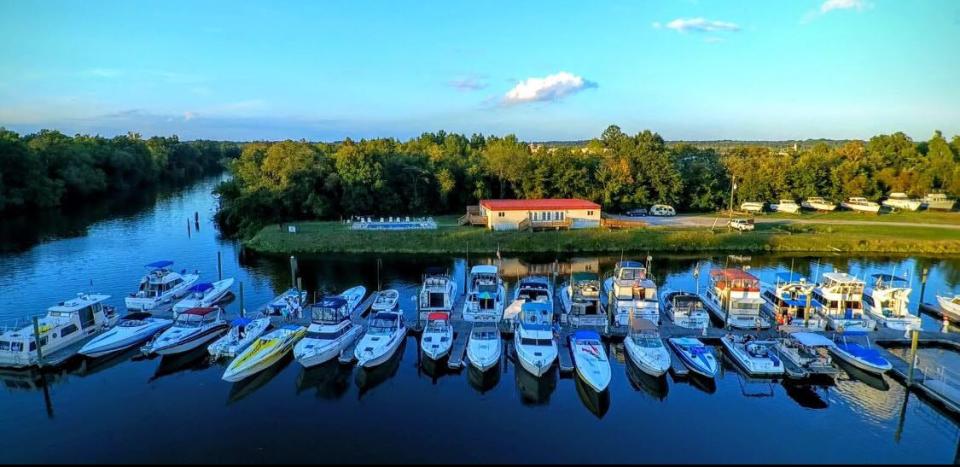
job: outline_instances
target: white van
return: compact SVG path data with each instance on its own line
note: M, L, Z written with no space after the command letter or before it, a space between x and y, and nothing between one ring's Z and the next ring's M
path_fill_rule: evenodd
M675 216L676 212L672 206L666 205L658 204L651 206L649 213L654 216Z

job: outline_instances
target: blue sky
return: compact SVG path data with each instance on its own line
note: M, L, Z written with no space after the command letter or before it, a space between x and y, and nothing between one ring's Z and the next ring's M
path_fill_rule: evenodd
M918 139L927 139L936 128L949 135L960 133L960 4L952 0L641 1L579 2L279 1L50 1L0 0L0 125L23 133L51 127L67 132L177 134L182 138L327 140L385 136L404 138L439 129L468 133L514 133L527 140L568 140L595 137L611 122L632 133L648 127L671 139L861 138L901 130Z

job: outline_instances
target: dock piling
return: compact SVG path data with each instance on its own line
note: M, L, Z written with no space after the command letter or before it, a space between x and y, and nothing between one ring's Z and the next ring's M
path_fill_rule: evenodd
M910 358L908 375L907 380L907 385L908 387L912 385L915 366L917 361L917 354L919 334L919 330L913 328L911 331L912 336L911 337Z
M239 306L240 308L239 315L241 318L244 317L245 312L244 307L244 290L243 281L239 281Z
M218 250L217 253L217 263L218 277L218 281L223 279L222 276L222 254L220 250Z
M42 366L43 358L40 329L38 316L34 316L32 319L36 348L36 352L38 360L38 366Z
M290 259L291 281L292 283L291 287L296 287L296 279L297 265L297 261L295 256L291 255Z

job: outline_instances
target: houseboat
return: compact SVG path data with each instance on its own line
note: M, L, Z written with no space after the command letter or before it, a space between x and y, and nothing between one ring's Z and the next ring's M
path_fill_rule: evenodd
M622 261L617 263L613 272L603 281L600 298L601 304L613 317L617 325L625 326L629 324L631 315L635 318L649 320L655 323L659 323L659 308L657 286L648 273L647 268L637 261Z
M760 295L759 279L742 269L727 268L711 270L710 275L710 284L700 297L707 310L717 318L719 322L737 329L765 329L770 327L770 321L759 314L764 301Z
M875 322L864 315L862 300L864 289L864 282L849 274L841 272L827 272L822 275L821 283L813 289L814 299L820 303L822 312L826 316L828 326L833 329L842 328L846 329L873 330Z
M908 308L909 296L912 290L908 281L904 278L888 274L873 274L871 278L871 284L864 289L863 302L864 311L881 326L904 331L912 329L920 329L921 321L919 316L911 314Z
M476 265L471 268L468 280L467 292L462 313L464 321L475 322L479 321L497 323L502 319L506 298L506 291L497 266L493 265Z
M600 300L600 287L599 276L592 272L578 272L572 274L569 282L558 291L562 309L561 322L575 326L603 326L610 322Z
M774 283L761 282L761 295L764 300L762 308L769 318L779 325L788 325L794 327L804 327L813 331L824 331L828 320L820 313L821 304L814 299L812 294L815 284L806 280L802 275L793 272L785 273L776 273Z
M144 266L150 270L140 281L138 291L125 298L125 304L128 310L135 311L149 311L171 305L174 299L178 299L187 294L190 288L199 278L198 274L188 274L185 270L178 273L169 268L173 265L172 261L165 260L151 263Z

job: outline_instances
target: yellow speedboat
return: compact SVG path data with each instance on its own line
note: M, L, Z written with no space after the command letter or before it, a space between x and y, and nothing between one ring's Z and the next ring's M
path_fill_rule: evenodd
M269 367L274 364L291 351L297 342L305 336L306 328L302 326L286 325L260 337L251 345L234 359L228 367L222 377L224 381L233 382L240 381Z

